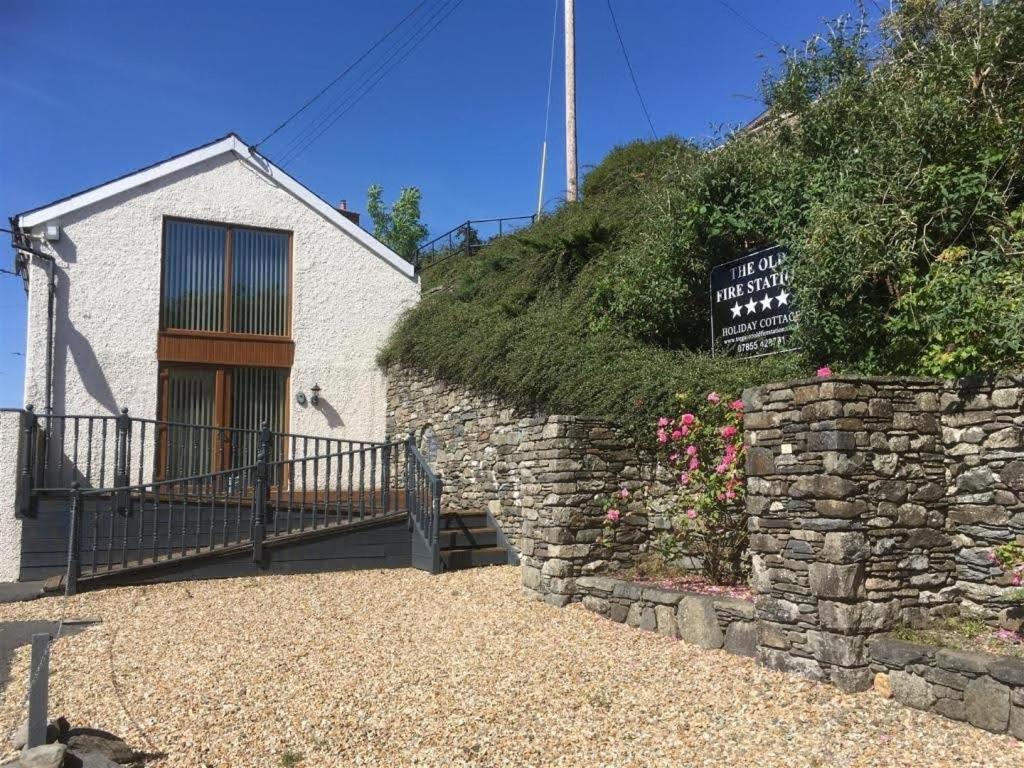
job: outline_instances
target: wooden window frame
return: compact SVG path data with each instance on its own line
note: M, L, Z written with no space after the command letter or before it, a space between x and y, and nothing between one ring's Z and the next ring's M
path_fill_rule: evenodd
M162 363L256 367L291 368L294 360L293 321L294 267L294 235L293 231L244 224L164 215L161 226L160 289L159 300L159 325L157 345L157 359ZM225 330L218 331L166 328L164 317L166 246L166 232L168 221L224 228L225 233L224 298L222 310L223 329L231 328L234 233L238 229L286 235L288 239L287 268L286 333L280 336L242 333Z
M247 366L200 363L168 363L160 362L158 370L158 423L168 421L169 409L169 373L171 369L213 370L215 375L214 392L214 429L231 430L233 385L232 378L234 369ZM211 442L210 472L217 472L231 468L231 440L224 438L230 434L222 431L220 451L215 442ZM161 425L159 438L157 442L157 476L162 478L168 446L168 431L165 425ZM284 382L283 420L286 433L290 424L291 408L290 368ZM289 450L288 441L284 441L282 450L286 455ZM287 455L273 457L274 461L287 460Z

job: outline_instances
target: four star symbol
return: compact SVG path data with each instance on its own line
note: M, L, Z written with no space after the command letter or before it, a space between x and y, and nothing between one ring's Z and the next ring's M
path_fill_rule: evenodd
M758 305L760 305L760 311L767 311L772 309L772 302L775 301L777 307L788 306L791 294L784 290L780 290L778 295L772 296L767 293L760 299L756 301L751 297L747 303L742 305L737 302L729 308L733 318L741 318L742 311L745 307L747 315L755 314L758 310Z

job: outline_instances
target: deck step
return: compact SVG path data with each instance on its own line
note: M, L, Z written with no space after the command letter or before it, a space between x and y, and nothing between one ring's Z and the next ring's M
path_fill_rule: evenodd
M470 529L487 527L489 525L487 515L482 512L478 513L470 512L443 512L441 515L441 530L456 529L466 530Z
M457 570L476 567L508 564L508 553L503 547L487 547L485 548L470 548L450 549L441 553L441 558L446 570Z
M442 551L453 549L493 547L497 545L497 531L491 527L478 527L465 529L448 529L439 531L439 543Z

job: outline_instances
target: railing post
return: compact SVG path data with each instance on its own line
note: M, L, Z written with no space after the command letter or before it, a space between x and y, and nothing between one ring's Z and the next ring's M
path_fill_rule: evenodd
M382 508L385 515L390 511L390 491L391 461L391 446L389 442L382 447L382 470L381 474L382 496Z
M29 702L26 747L30 749L46 744L48 720L49 653L52 637L46 633L38 633L31 636L31 660L29 672Z
M409 529L412 530L413 526L414 503L413 474L413 464L414 460L413 449L415 442L414 434L410 432L405 442L405 498Z
M265 534L266 516L266 504L269 493L268 474L268 456L270 449L271 436L268 424L265 420L261 426L257 454L256 474L254 488L253 521L253 562L265 567L263 556L263 546Z
M433 529L432 554L432 574L438 574L441 572L440 549L439 535L440 527L441 483L440 479L435 477L431 479L432 505L432 525Z
M20 515L24 517L34 517L36 509L35 499L33 497L36 469L36 443L38 436L38 417L35 413L33 404L28 404L25 408L22 442L21 466L19 472L18 501L18 510Z
M128 514L128 493L126 489L129 484L128 471L129 462L128 449L131 427L131 420L129 416L127 407L122 407L119 415L116 420L114 471L114 486L118 489L125 489L115 491L115 509L118 514L124 515Z
M80 557L81 539L81 517L83 512L81 491L79 482L75 480L72 485L69 527L69 538L68 565L66 577L65 594L70 596L77 593L78 580L81 574L81 561Z

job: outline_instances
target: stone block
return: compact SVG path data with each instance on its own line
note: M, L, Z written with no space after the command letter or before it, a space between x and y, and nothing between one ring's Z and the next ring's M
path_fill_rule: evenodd
M930 709L935 699L928 682L920 676L903 671L898 670L890 673L889 677L894 697L898 701L908 706L923 710Z
M657 630L658 633L667 637L678 638L679 634L675 607L664 605L657 605L654 607Z
M718 624L717 618L712 601L708 598L697 596L686 596L680 601L677 614L677 618L680 636L684 640L708 649L721 648L724 642L724 636Z
M883 636L873 639L870 644L870 659L888 668L902 669L911 664L927 664L935 650L927 646L903 641L890 637Z
M796 656L784 651L762 647L758 648L758 661L765 667L779 671L799 674L809 679L821 682L827 680L828 676L826 672L816 660L800 656Z
M870 548L866 536L859 532L830 532L825 534L824 541L819 557L822 561L839 564L860 562L866 559L870 552Z
M833 666L830 671L830 678L832 683L843 692L850 693L865 691L872 687L873 675L871 669L865 666L850 668L838 666Z
M1024 706L1013 705L1011 709L1008 730L1013 737L1024 742Z
M829 451L852 451L856 449L856 439L854 433L834 431L809 432L806 441L807 450L812 452Z
M967 673L971 675L982 675L986 673L991 663L1000 657L989 654L941 648L935 654L935 665L945 669Z
M864 587L864 569L861 563L846 565L816 562L809 566L808 575L810 588L813 594L824 598L853 599L862 595Z
M867 506L863 500L848 501L833 499L819 499L815 501L815 512L823 517L831 518L850 519L858 518L866 512Z
M1014 686L1024 687L1024 659L1017 657L1005 657L992 661L988 666L988 673L998 681Z
M967 720L973 725L997 733L1005 732L1008 728L1010 713L1010 688L987 677L981 677L968 684L964 694Z
M845 635L813 630L809 630L806 634L809 648L817 660L827 664L848 667L866 666L864 638L858 635Z
M948 698L938 698L932 707L933 712L948 718L959 721L965 721L967 718L966 706L963 700Z
M734 621L727 628L724 640L724 649L732 654L751 657L756 656L757 642L757 630L754 621Z
M772 450L765 448L748 448L746 451L746 471L748 476L765 476L775 474L776 470L774 456Z
M996 482L995 475L989 467L982 466L962 473L956 480L956 486L959 490L971 492L991 491Z
M790 495L796 498L803 498L807 497L845 500L856 492L858 488L857 483L842 477L831 475L820 474L800 477L790 486Z
M609 604L607 600L590 595L585 595L582 600L582 604L590 611L603 615L607 615L609 610Z

